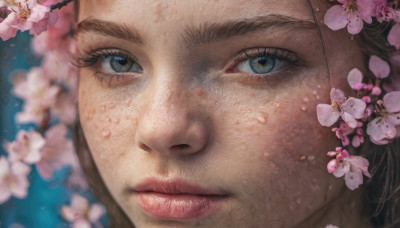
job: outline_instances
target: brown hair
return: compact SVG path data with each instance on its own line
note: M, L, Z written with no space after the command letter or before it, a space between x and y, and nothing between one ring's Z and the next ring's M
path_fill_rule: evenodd
M387 145L383 146L378 146L372 143L367 139L363 146L360 153L370 161L370 171L372 178L367 180L364 187L368 201L366 206L368 206L370 214L370 220L375 227L400 227L400 138L398 138ZM102 180L90 153L78 116L74 125L74 142L75 148L84 172L98 200L102 202L107 207L111 220L111 227L135 227L113 198ZM362 49L366 57L372 55L376 55L386 60L390 60L390 53L396 50L387 43L387 35L394 23L382 23L375 21L370 25L366 24L360 35L362 43ZM396 76L393 72L397 72L400 77L399 66L392 66L392 77ZM78 0L75 0L76 8L77 11L79 7ZM389 1L393 3L399 1L395 0ZM366 77L373 77L367 74Z

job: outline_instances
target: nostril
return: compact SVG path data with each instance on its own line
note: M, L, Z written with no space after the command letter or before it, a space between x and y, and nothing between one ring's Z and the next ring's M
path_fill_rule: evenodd
M151 148L146 145L147 144L141 143L140 142L139 148L141 148L143 150L148 152L151 151Z
M188 144L178 144L180 145L175 145L170 147L171 150L181 150L186 149L190 147Z

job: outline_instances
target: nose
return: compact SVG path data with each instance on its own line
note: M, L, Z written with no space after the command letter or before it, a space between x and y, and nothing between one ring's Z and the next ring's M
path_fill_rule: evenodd
M206 118L201 109L201 107L185 88L175 83L166 84L152 87L148 89L143 95L141 110L139 110L135 140L136 145L143 150L148 152L159 153L163 156L170 156L189 155L199 153L206 146L208 136Z

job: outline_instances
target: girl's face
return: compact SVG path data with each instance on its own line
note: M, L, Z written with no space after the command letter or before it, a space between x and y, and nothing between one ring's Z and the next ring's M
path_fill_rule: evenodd
M134 0L97 1L83 0L80 4L78 39L81 68L79 87L79 107L81 122L91 152L102 177L115 199L137 227L295 227L321 220L316 212L333 206L343 187L343 181L336 179L326 171L327 153L340 144L328 128L321 127L317 121L315 108L318 103L330 103L329 92L331 87L346 87L345 77L350 69L357 66L362 69L360 52L356 49L357 43L341 32L331 32L321 25L325 54L308 1L291 0L184 0ZM321 21L327 6L321 1L313 4L317 22ZM328 73L327 62L329 66L331 81Z

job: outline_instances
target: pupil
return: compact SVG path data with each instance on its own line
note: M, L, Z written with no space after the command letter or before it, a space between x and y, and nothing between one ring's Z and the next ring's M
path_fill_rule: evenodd
M253 59L250 60L250 66L253 71L258 74L263 74L268 73L274 68L275 64L275 59L271 57L265 56L261 56L263 57L257 57Z
M265 65L267 62L266 58L264 57L260 57L262 58L258 58L258 63L261 65Z
M128 72L132 66L133 63L126 58L118 56L113 56L111 60L111 66L114 71L119 72Z

